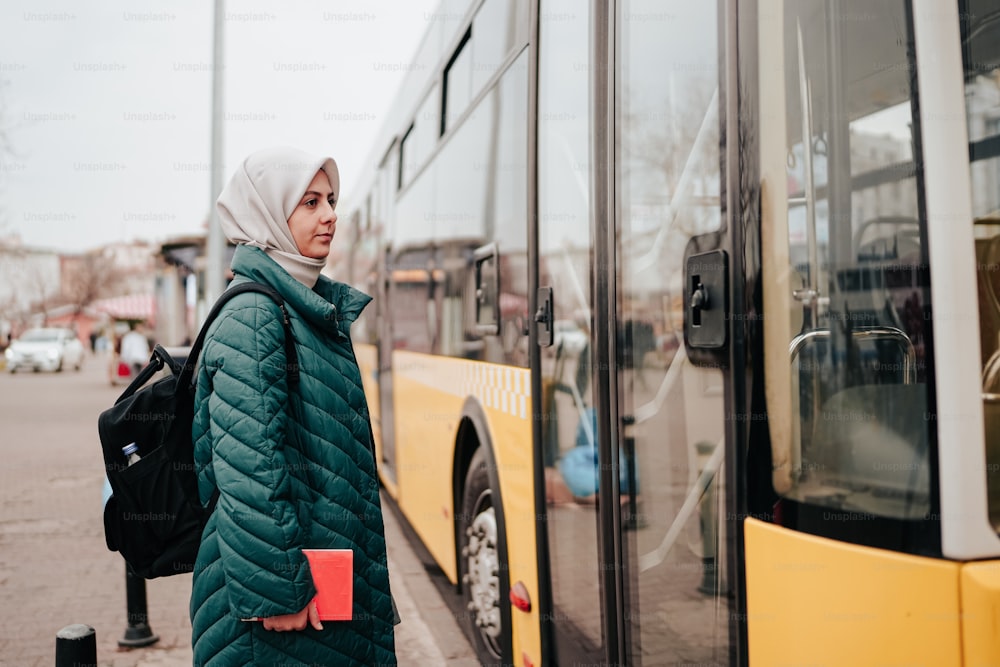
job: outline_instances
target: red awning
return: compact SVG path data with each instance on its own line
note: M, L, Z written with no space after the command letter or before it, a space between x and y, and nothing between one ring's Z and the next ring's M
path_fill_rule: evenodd
M129 295L104 299L93 302L92 307L98 311L106 313L114 318L122 320L153 320L155 315L155 298L151 295Z
M500 310L502 316L514 316L528 313L528 301L527 296L508 292L501 292L499 300Z

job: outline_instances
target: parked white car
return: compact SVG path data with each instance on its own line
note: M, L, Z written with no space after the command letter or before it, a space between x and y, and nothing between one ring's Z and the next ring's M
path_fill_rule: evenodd
M68 366L78 371L83 363L84 351L82 343L71 330L62 328L35 328L27 331L10 345L5 351L7 368L12 373L22 369L31 369L35 371L61 371Z

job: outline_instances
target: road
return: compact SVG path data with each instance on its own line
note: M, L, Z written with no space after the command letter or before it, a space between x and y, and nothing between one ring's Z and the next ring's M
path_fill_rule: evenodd
M190 574L149 581L147 587L149 625L160 640L148 648L124 650L117 647L127 625L123 560L105 547L101 518L103 469L96 423L98 413L112 404L122 389L108 386L105 358L89 357L81 372L0 374L0 626L0 667L50 667L54 664L56 632L77 622L95 628L99 667L179 667L191 665L189 608ZM393 512L385 511L391 582L403 621L397 628L396 641L400 667L433 664L476 666L473 653L425 568L408 544Z

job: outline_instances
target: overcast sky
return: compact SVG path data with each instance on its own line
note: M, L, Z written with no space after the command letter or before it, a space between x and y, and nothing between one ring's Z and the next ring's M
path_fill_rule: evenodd
M204 230L210 203L212 32L213 6L209 0L106 0L84 3L73 0L16 0L0 3L0 129L10 150L0 154L0 237L18 234L27 246L77 252L120 240L147 239L155 241ZM439 0L294 0L282 3L257 0L226 0L223 140L226 181L243 156L261 147L283 143L334 156L340 166L343 200L349 203L358 172L383 121L392 96Z

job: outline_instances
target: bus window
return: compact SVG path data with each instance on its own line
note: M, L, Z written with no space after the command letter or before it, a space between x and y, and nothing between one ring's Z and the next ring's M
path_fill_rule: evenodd
M517 3L512 0L486 0L477 12L472 27L475 38L472 44L472 90L474 95L484 88L486 84L501 68L515 42L515 37L518 15Z
M472 48L470 43L471 31L466 33L445 69L443 95L444 113L440 127L440 135L453 126L460 115L466 111L473 97L472 80Z
M436 286L435 273L432 269L432 258L427 250L404 253L389 266L390 287L389 292L389 307L394 315L391 350L399 349L416 352L431 352L435 341L437 328L436 307Z
M400 145L400 160L399 187L403 188L412 181L435 148L439 137L441 124L439 111L440 97L437 85L433 90L427 95L417 112L412 124L404 136Z
M912 71L906 2L888 1L866 4L863 14L839 13L821 1L772 2L775 12L762 13L760 34L762 226L766 382L774 488L779 495L805 505L840 510L844 517L920 520L931 510L927 352L930 323L930 286L919 199ZM800 528L823 532L836 522L826 522Z
M996 21L1000 8L1000 2L970 2L969 10L961 15L962 27L963 61L965 72L966 112L970 143L971 193L977 263L982 371L982 390L985 425L989 516L995 530L1000 530L1000 149L1000 86L997 75L1000 64L1000 24Z
M449 244L440 250L437 264L441 267L440 318L439 354L470 359L481 359L484 347L482 337L477 330L475 319L475 305L476 301L474 272L468 268L474 264L473 250L462 244Z

